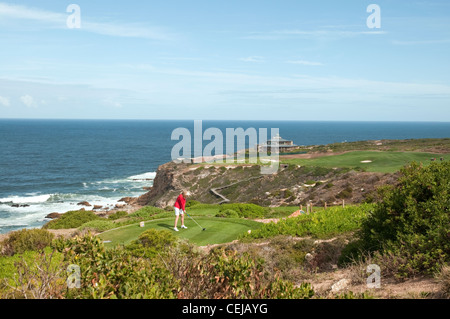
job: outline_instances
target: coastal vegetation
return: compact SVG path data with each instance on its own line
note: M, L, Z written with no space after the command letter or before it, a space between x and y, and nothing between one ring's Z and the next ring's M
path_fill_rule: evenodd
M383 285L401 285L417 279L436 284L437 290L426 287L414 292L413 298L450 298L450 163L446 154L432 153L450 145L445 140L429 146L409 143L381 143L387 150L375 153L371 147L374 143L359 142L354 144L364 149L341 154L307 159L302 158L286 159L285 165L276 176L267 177L266 183L260 183L262 178L235 184L236 180L252 178L259 167L188 166L180 186L186 187L190 180L203 187L220 187L233 184L240 186L225 188L220 192L233 200L223 204L205 201L204 193L192 191L194 195L187 203L186 229L173 233L173 208L163 200L157 205L146 205L132 212L118 210L103 216L90 211L71 211L48 223L42 229L13 232L0 244L0 298L65 298L70 299L103 298L108 299L169 298L297 298L403 298L409 295L381 292L366 285L368 265L378 265ZM318 200L298 200L298 194L323 194L333 192L336 205ZM67 238L55 236L51 231L73 229L77 236ZM237 193L250 192L251 200L240 202ZM166 185L173 185L168 170L161 173ZM281 199L283 205L264 205L273 199ZM337 288L338 279L345 278L347 288ZM155 192L164 190L163 183L155 181ZM376 184L369 197L366 184ZM327 146L339 152L341 144ZM74 264L79 268L78 278L72 270ZM309 210L299 210L305 204L311 204ZM335 279L332 283L325 288L323 283ZM357 181L365 180L364 189ZM379 172L362 172L370 168ZM79 284L74 289L69 283ZM190 217L199 223L200 228Z

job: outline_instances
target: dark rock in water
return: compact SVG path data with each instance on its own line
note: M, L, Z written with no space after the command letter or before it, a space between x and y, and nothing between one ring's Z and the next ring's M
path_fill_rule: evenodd
M104 206L98 205L94 205L93 209L96 210L100 209Z
M124 202L128 204L129 204L135 200L135 198L131 197L123 197L125 198L121 198L118 202Z
M51 219L55 219L59 218L62 214L55 212L53 213L48 214L45 218Z
M26 204L22 205L18 204L13 204L12 207L17 208L26 207L30 207L30 205Z
M79 203L76 205L85 206L91 206L89 202L85 201Z

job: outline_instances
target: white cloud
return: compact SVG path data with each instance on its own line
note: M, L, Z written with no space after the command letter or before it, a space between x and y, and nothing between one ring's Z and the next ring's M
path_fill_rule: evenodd
M173 39L176 37L160 28L145 26L136 23L128 24L114 22L106 23L100 23L86 20L83 16L83 7L81 7L81 27L79 30L103 35L121 37L141 38L155 40L168 40ZM43 10L20 5L13 5L4 3L0 3L0 16L3 20L12 19L23 19L36 21L45 25L60 29L67 29L67 20L71 13L60 13Z
M319 62L315 62L303 60L294 60L292 61L287 61L287 63L293 64L297 64L311 66L322 66L323 64Z
M22 19L51 22L61 22L65 23L67 16L60 14L33 8L29 8L25 6L19 5L12 5L4 3L0 3L0 16L7 17L5 18Z
M0 105L7 107L11 106L10 105L10 103L9 99L4 97L0 96Z
M299 30L295 29L293 30L279 30L267 32L253 32L246 36L242 37L243 39L266 40L277 40L290 38L294 37L309 38L345 38L358 36L365 35L383 35L389 33L386 31L365 31L343 30Z
M240 58L239 60L241 61L255 63L261 63L265 61L263 57L259 56L251 56L244 58Z
M35 107L37 107L37 103L35 102L33 97L27 94L28 95L21 96L20 99L24 105L30 108Z

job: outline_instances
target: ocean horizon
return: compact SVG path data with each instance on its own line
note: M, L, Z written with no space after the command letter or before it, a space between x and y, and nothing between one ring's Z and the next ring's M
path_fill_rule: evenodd
M87 201L92 205L100 205L104 207L113 207L121 197L134 197L145 193L144 187L152 187L158 165L171 161L171 150L178 140L171 140L172 131L178 128L186 128L192 133L194 128L194 120L140 120L22 119L0 119L0 208L0 234L24 228L37 228L42 226L48 221L44 216L54 212L63 213L67 211L79 209L78 202ZM270 133L270 128L278 128L282 137L293 141L298 145L313 145L370 140L397 139L450 138L450 122L346 121L290 121L202 120L203 130L214 127L225 133L226 128L267 128ZM203 146L210 142L205 141Z

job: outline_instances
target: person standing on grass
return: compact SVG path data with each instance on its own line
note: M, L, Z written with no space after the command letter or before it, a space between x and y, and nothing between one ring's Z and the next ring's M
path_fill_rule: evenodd
M174 229L175 231L179 231L177 227L179 217L181 214L181 228L187 229L187 228L184 224L184 215L185 211L186 199L188 195L187 191L183 191L178 197L174 205L175 215L175 222Z

